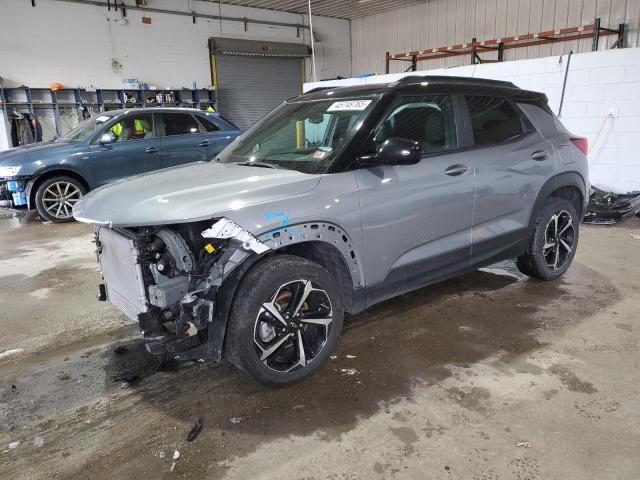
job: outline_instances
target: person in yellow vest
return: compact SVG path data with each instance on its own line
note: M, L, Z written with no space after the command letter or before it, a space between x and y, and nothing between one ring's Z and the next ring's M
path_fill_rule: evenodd
M132 138L138 139L143 138L151 131L148 121L139 119L135 119L133 127Z
M117 123L113 125L110 129L111 133L113 133L116 137L119 140L123 129L122 122L117 122Z
M140 139L145 137L151 130L148 120L134 118L132 128L128 127L131 125L131 119L124 120L128 125L123 125L123 121L117 123L112 126L110 130L116 137L118 142L133 139ZM123 132L125 133L123 138Z

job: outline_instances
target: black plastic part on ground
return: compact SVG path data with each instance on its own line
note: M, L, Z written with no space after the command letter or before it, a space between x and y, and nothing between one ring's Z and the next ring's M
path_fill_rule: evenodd
M617 223L625 217L634 214L640 217L640 192L634 192L626 194L618 194L611 192L607 192L593 187L590 199L584 219L584 223L597 224L608 224Z

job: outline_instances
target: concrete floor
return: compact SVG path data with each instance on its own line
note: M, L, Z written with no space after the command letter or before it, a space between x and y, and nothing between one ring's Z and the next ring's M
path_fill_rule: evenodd
M634 218L618 226L583 226L576 262L564 278L551 284L522 279L509 262L397 298L348 319L336 356L314 378L288 389L266 391L226 364L161 365L146 356L135 339L136 328L111 306L95 301L98 272L86 224L46 225L32 217L0 219L0 351L23 349L0 360L0 478L80 478L371 479L394 478L437 479L640 479L640 281L640 221ZM195 417L203 418L204 430L192 444L185 439ZM126 390L114 379L132 371L143 377ZM117 345L128 345L126 354L113 353Z

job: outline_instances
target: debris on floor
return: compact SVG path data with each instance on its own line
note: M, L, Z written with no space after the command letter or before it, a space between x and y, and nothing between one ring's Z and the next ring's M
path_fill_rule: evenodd
M354 355L346 355L347 360L348 359L353 359L357 357Z
M236 424L240 424L243 420L243 418L241 417L235 417L230 419L231 423Z
M40 436L36 436L33 440L33 445L37 448L39 448L43 446L45 442L44 443L44 438Z
M117 377L112 380L115 382L121 382L119 386L123 389L126 389L130 387L133 383L137 382L140 378L140 376L134 373L130 373L125 375L121 377Z
M188 434L187 439L190 442L194 441L200 433L203 427L203 421L201 418L197 418L193 423L193 427L192 428Z
M634 192L626 194L618 194L601 190L597 188L593 187L591 193L589 202L584 219L584 223L597 224L611 224L619 222L625 217L633 214L640 215L640 192Z
M354 375L358 373L358 370L352 368L350 369L340 369L340 372L346 375Z
M24 350L21 348L17 348L15 349L11 349L1 352L0 353L0 359L6 358L10 356L16 355L22 353Z
M517 442L515 446L517 447L524 448L531 448L535 445L531 442L529 441L520 441L522 442Z
M118 345L118 346L114 348L114 353L118 354L122 354L126 352L127 352L127 346L125 345Z
M21 441L15 441L10 443L9 442L8 448L9 450L13 450L17 448L19 446L20 442Z
M173 456L173 460L172 464L170 468L170 471L173 472L177 464L177 461L180 457L180 452L176 449L174 452Z

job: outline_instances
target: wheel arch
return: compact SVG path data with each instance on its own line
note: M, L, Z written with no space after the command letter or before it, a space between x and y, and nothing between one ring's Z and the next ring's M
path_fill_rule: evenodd
M326 269L335 277L342 295L343 304L347 312L356 313L364 309L365 301L363 277L356 249L344 230L336 225L326 222L309 222L272 230L259 236L260 241L270 246L270 250L260 255L254 254L244 260L225 280L216 293L216 313L208 332L209 354L217 361L222 358L228 320L238 287L249 271L258 266L265 260L274 256L284 254L294 255L317 263Z
M585 202L588 197L586 190L586 183L583 177L577 172L565 172L557 175L549 179L540 190L538 194L530 217L529 226L529 232L534 231L537 214L540 210L548 198L555 197L565 198L573 204L581 218L583 217L585 208Z
M44 181L57 176L67 176L73 178L81 183L88 193L90 189L89 183L85 177L76 171L68 169L55 168L50 170L45 171L38 174L27 184L27 194L28 208L33 210L35 203L35 196L38 188Z

